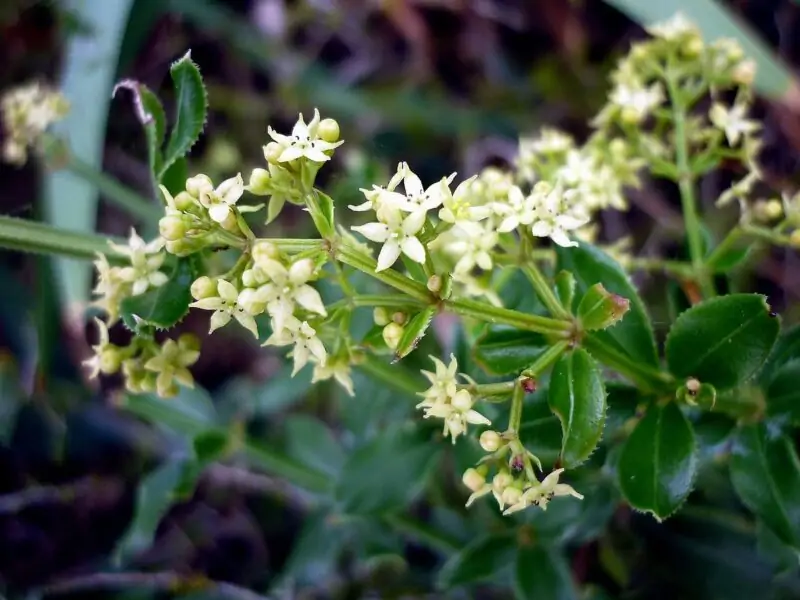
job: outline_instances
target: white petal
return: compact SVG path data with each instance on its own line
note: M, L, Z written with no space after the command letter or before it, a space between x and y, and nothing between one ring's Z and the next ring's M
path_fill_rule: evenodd
M212 205L208 210L210 218L214 221L221 224L227 219L231 211L230 207L227 204L221 203Z
M409 169L406 173L404 179L404 185L407 196L415 196L423 193L424 189L420 178Z
M372 209L372 200L368 200L360 205L348 205L349 209L355 212L362 212L367 211Z
M232 284L224 279L219 279L217 286L219 297L229 302L236 302L238 295L238 291L236 287Z
M387 269L393 265L400 255L401 251L400 245L396 239L389 239L384 244L379 254L376 271L377 272Z
M401 251L412 260L418 263L425 263L425 251L421 242L415 237L405 237L401 243Z
M389 233L389 229L386 224L377 222L365 224L366 225L352 227L351 229L359 233L369 240L378 243L383 243L388 239Z
M321 315L326 316L327 312L318 291L309 285L303 285L295 290L294 297L295 301L303 308L307 310Z
M314 269L314 262L310 259L302 259L292 264L289 270L288 277L291 282L296 285L302 284L308 281L312 276Z
M167 275L159 271L154 271L148 276L148 280L150 284L154 287L159 287L165 284L169 279Z
M222 202L229 205L232 205L236 203L242 195L244 190L244 181L240 172L236 177L230 178L222 182L218 187L216 191Z
M224 326L229 322L231 318L230 312L218 310L212 314L210 321L210 326L209 333L213 333L217 329Z
M535 236L540 237L549 237L553 230L552 224L548 221L541 220L533 224L531 229L531 233Z
M298 146L292 145L283 150L278 159L278 162L288 162L299 158L303 156L303 152Z
M256 323L254 317L248 314L236 311L235 318L240 324L254 335L254 337L258 338L258 332Z
M426 213L424 210L418 210L409 214L404 220L402 224L402 231L407 235L413 235L420 231L425 223Z
M309 349L304 345L296 345L292 353L293 357L294 365L292 375L293 377L298 372L308 363L309 355Z
M322 342L316 337L312 337L307 340L307 344L308 348L314 356L320 363L324 365L327 360L327 353L325 348Z
M330 157L322 152L321 150L315 147L309 147L304 151L303 155L308 159L314 162L325 162L331 159Z
M298 116L298 120L293 127L292 132L292 136L297 138L303 139L307 138L309 133L308 128L304 121L302 113Z
M479 424L490 425L491 421L481 414L474 410L469 410L465 415L467 423L475 424Z
M218 297L210 297L192 303L188 306L205 310L220 310L223 306L223 301Z
M519 225L519 218L515 215L509 215L504 219L498 227L496 231L503 232L509 232L515 230Z
M555 243L562 247L577 247L578 243L571 240L563 230L559 229L555 229L551 234L550 237Z
M258 264L259 268L274 282L281 286L288 278L289 274L285 266L277 260L267 258L263 258Z
M135 296L142 294L148 289L149 285L149 280L145 277L137 279L133 282L132 291L132 295Z

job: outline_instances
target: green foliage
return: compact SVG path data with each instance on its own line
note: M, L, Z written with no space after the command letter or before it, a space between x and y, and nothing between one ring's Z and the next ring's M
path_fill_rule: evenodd
M443 589L450 589L457 586L490 580L496 580L506 572L510 572L514 563L514 540L510 533L502 533L483 536L473 541L451 557L441 569L438 580L439 587Z
M546 337L539 333L525 331L503 326L490 326L478 337L472 351L473 358L486 372L496 375L505 375L519 372L532 364L541 353L550 345Z
M598 283L602 283L606 290L630 301L630 308L623 319L613 327L593 334L596 338L639 361L655 366L659 365L652 328L643 303L628 277L618 263L601 250L587 243L582 243L576 248L565 248L557 247L557 269L570 271L576 279L576 296L572 306L578 306L591 287Z
M514 596L519 600L533 600L541 598L546 598L556 600L575 600L578 596L573 583L569 565L564 556L557 550L539 545L520 547L516 554L514 580Z
M600 371L592 357L584 349L577 349L562 356L555 365L551 376L548 400L551 409L558 417L561 423L563 437L560 458L563 465L568 468L579 465L589 457L599 442L604 428L606 407L606 395Z
M763 296L752 294L733 294L703 302L682 313L671 328L666 344L667 361L671 372L677 377L693 377L704 383L712 384L719 390L731 388L747 380L754 375L767 358L779 333L780 323L767 304Z
M697 471L697 448L692 426L675 403L671 402L664 405L652 405L633 431L623 447L618 466L620 488L631 506L639 510L650 512L658 519L664 519L676 511L685 500L691 490Z
M168 329L180 321L189 312L189 305L192 300L190 291L190 287L195 275L193 267L193 259L176 259L168 282L163 285L149 290L143 294L126 298L121 305L121 316L126 326L133 332L138 332L145 328Z
M428 307L415 315L405 324L403 332L395 352L395 361L402 359L416 348L425 334L433 318L437 311L436 307Z

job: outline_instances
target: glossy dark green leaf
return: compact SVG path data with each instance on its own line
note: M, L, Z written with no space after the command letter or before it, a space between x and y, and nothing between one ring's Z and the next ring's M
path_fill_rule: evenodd
M562 433L559 419L552 415L524 420L520 428L519 436L525 447L538 457L545 466L552 465L559 459L562 446Z
M411 277L413 279L422 283L427 283L428 277L425 272L423 265L414 261L403 255L401 255L401 260L407 272Z
M116 561L124 561L147 548L152 544L156 529L159 523L173 504L187 496L179 494L179 488L188 489L186 478L186 474L200 474L197 470L192 468L191 461L184 459L175 459L167 462L146 476L139 485L136 494L135 514L132 521L115 549ZM193 480L196 484L196 475Z
M227 431L219 429L213 429L202 432L193 438L192 443L195 455L199 462L205 464L218 459L223 456L229 446L229 435Z
M425 475L438 456L441 447L419 431L395 430L380 435L351 454L342 469L336 491L336 496L344 512L352 514L377 514L391 512L406 506L420 490L426 479Z
M185 157L180 157L174 161L170 167L164 172L161 178L161 184L165 186L170 193L174 196L185 190L188 176L188 164Z
M572 272L576 280L576 296L573 307L578 305L587 291L592 285L601 282L607 290L630 301L630 308L623 319L613 327L605 331L594 332L594 336L635 359L653 366L660 366L651 324L643 303L628 276L616 261L597 248L582 241L579 247L564 248L556 246L557 268Z
M395 351L394 362L398 361L406 356L416 348L425 334L433 318L437 311L437 307L432 306L424 309L415 315L405 324L401 338Z
M512 533L500 533L483 536L477 539L452 556L445 564L440 571L437 583L439 588L448 590L457 586L491 580L501 580L511 572L515 557L515 541Z
M178 60L171 66L170 71L176 94L176 110L175 121L165 150L162 164L157 179L160 180L165 171L178 159L185 156L198 139L204 127L206 119L208 104L207 93L199 70L188 54Z
M606 395L599 368L591 356L584 349L578 349L562 356L555 365L551 374L548 401L551 409L561 422L562 434L561 461L565 468L571 468L581 463L591 455L601 438L605 421Z
M472 352L474 360L488 373L498 375L517 374L532 364L540 354L550 346L546 337L538 333L525 331L503 326L491 326L477 339Z
M727 273L741 264L750 256L753 244L748 241L742 245L731 248L719 253L712 253L713 260L707 261L707 267L715 273Z
M571 309L573 305L575 294L576 284L575 277L568 271L560 271L555 279L555 290L558 298L563 305L569 309Z
M317 229L324 238L328 238L335 233L334 208L334 203L332 198L323 192L316 190L312 198L308 199L309 207L309 211Z
M154 179L160 171L163 160L162 153L162 146L164 141L166 129L166 116L160 100L146 85L137 82L136 86L143 114L141 116L145 119L143 124L147 141L149 165Z
M786 416L792 424L800 424L800 358L796 358L784 364L773 373L766 391L767 412L771 415Z
M785 436L769 430L766 424L761 423L742 427L735 439L731 463L731 479L735 489L743 503L763 521L781 541L800 550L800 464L792 440Z
M639 510L649 512L659 519L667 518L681 505L690 492L696 475L698 462L696 444L692 426L675 403L671 402L663 406L655 405L650 407L644 417L637 425L622 450L618 465L620 489L631 506Z
M304 415L291 415L285 423L286 435L286 451L289 456L318 471L334 476L338 474L346 459L344 451L339 442L335 439L331 430L320 420Z
M629 309L630 303L627 299L607 291L601 282L589 287L578 306L577 315L584 330L591 331L605 329L612 326L622 319Z
M576 600L578 596L567 559L560 550L537 544L530 546L524 546L519 548L516 555L513 588L516 600Z
M179 322L189 312L189 305L192 300L190 289L193 278L193 272L191 259L178 259L173 269L169 275L169 280L163 285L149 290L143 294L126 298L120 305L120 314L125 325L133 332L138 332L142 326L154 327L158 329L167 329Z
M783 333L778 339L758 376L758 381L762 387L767 387L775 372L787 363L795 359L800 359L800 325L796 325Z
M618 434L622 435L622 431L628 422L635 417L639 405L647 400L637 388L617 382L610 381L604 383L607 395L606 401L607 407L606 420L604 434L606 441Z
M127 395L123 397L122 407L154 424L161 426L181 435L193 438L215 428L218 418L213 404L209 396L201 390L193 390L181 387L178 396L167 400L159 398L153 394Z
M704 383L712 384L719 391L733 387L745 381L755 374L767 358L777 338L780 327L779 319L773 316L764 296L753 294L733 294L705 301L682 313L672 326L666 341L666 357L670 370L676 377L685 378L693 377Z

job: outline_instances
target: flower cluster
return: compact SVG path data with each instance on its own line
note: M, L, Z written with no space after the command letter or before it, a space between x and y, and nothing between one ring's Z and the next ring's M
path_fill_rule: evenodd
M431 387L419 394L424 399L416 407L424 410L424 418L436 417L443 420L443 433L445 437L450 436L454 444L458 436L467 433L468 424L483 425L491 425L491 421L472 408L475 400L469 390L463 387L459 389L457 381L458 363L452 354L450 362L447 366L437 358L431 356L436 368L435 373L422 370L422 374L431 382ZM472 383L466 375L461 376Z
M3 117L3 128L6 137L3 148L3 159L11 164L22 165L27 161L28 148L37 145L42 135L51 124L64 118L69 109L69 104L62 94L38 82L35 82L8 90L0 99L0 107Z

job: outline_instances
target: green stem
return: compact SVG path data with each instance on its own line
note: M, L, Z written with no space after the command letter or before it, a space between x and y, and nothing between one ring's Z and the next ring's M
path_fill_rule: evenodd
M683 279L694 277L694 271L691 265L677 261L662 260L657 258L632 258L628 263L630 270L636 270L652 272L663 272L677 277Z
M521 381L517 380L513 390L509 419L508 431L518 433L520 428L522 416L524 396L525 394Z
M687 237L694 274L704 295L712 298L715 294L714 287L704 268L704 256L702 236L694 191L694 175L691 168L688 151L688 139L686 131L686 108L679 98L680 91L672 78L667 76L666 80L671 100L675 130L676 159L678 171L678 182Z
M533 364L522 372L522 376L534 379L538 377L554 363L558 360L561 356L570 346L570 342L566 340L555 343L537 357Z
M376 272L377 264L372 257L358 249L351 246L344 240L340 240L336 253L336 258L342 262L402 292L410 297L420 301L427 305L433 304L435 300L424 285L411 279L392 269Z
M109 238L99 235L75 232L28 220L4 216L0 216L0 247L32 253L52 254L67 257L93 260L98 253L110 255L116 254L109 245ZM113 240L125 244L123 240Z
M443 307L450 312L490 323L507 325L526 330L559 337L570 337L573 326L572 322L535 315L498 307L486 303L468 299L461 299L457 300L443 300Z
M753 225L744 225L740 226L743 233L749 236L766 242L772 244L785 246L792 245L789 236L779 234L770 229Z
M532 255L533 244L528 231L521 232L521 238L523 261L521 268L523 272L530 282L537 296L552 316L565 319L570 318L570 313L560 302L535 262Z
M326 475L301 463L274 451L264 444L248 439L245 443L242 451L252 464L286 479L299 486L310 491L318 492L327 490L330 485L330 480Z
M354 307L377 307L396 308L421 307L426 305L421 302L401 294L358 294L351 296L348 300L349 304Z
M626 377L644 391L651 392L665 391L674 386L674 381L671 375L652 367L640 363L625 354L615 350L592 335L588 335L582 342L583 347L593 355L597 360Z
M326 241L319 239L309 239L257 238L254 243L262 241L271 243L281 251L291 254L313 250L323 250L326 246Z
M476 395L481 397L494 396L500 396L509 394L513 391L516 384L516 380L511 381L487 384L470 384L459 386L459 388L466 389Z
M715 266L720 259L740 241L744 233L741 226L736 226L730 230L726 236L714 250L706 259L706 268L712 273L715 267Z

